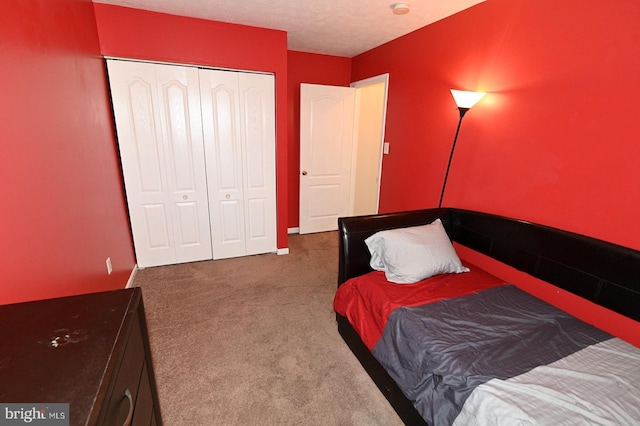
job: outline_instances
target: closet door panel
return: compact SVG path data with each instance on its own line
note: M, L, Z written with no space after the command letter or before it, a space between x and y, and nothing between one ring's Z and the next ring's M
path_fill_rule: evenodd
M169 222L165 204L155 204L147 203L143 205L144 221L145 227L143 231L147 231L145 236L148 243L149 249L155 251L171 248L171 240L170 235Z
M191 135L192 130L190 124L188 103L188 88L178 84L174 81L169 81L163 89L162 92L165 105L166 140L170 150L171 167L173 176L173 180L176 191L193 191L196 189L195 176L198 170L194 162L194 148ZM199 132L199 129L193 129Z
M220 210L221 214L226 220L224 223L224 227L221 229L222 233L219 237L223 244L227 245L234 244L243 244L244 233L243 230L242 217L240 213L240 202L232 200L230 201L222 201L220 204Z
M213 248L213 259L219 259L246 255L244 221L243 176L243 162L241 140L238 83L238 72L233 72L204 69L200 69L200 83L208 188Z
M276 230L275 153L275 106L274 79L272 75L248 73L240 73L239 78L241 97L242 138L245 168L244 169L244 194L245 204L246 246L247 254L256 254L276 251Z
M184 262L212 259L211 236L210 229L205 164L200 101L198 68L155 64L158 86L163 138L167 154L166 165L172 212L175 225L173 228L177 263Z
M242 184L240 171L242 167L239 139L237 132L237 99L236 92L227 85L221 85L211 91L212 107L211 121L213 126L213 136L215 143L215 166L217 169L217 179L221 190L240 191Z
M247 203L248 207L247 209L248 213L247 217L248 219L248 229L247 233L249 236L249 241L253 242L269 238L270 224L265 220L269 215L267 211L267 201L264 199L252 199Z
M202 221L199 217L198 205L194 202L177 202L175 205L178 218L179 227L177 228L180 244L182 247L195 246L199 245L203 242L200 233L200 224Z
M157 139L157 134L154 103L155 103L155 79L153 75L146 77L153 82L145 81L140 78L129 81L121 92L127 101L131 109L129 111L130 129L125 129L131 131L130 138L132 145L128 152L129 156L127 160L134 163L128 165L139 168L137 170L130 167L126 169L126 173L134 178L133 185L139 184L138 188L142 193L160 195L164 189L161 161L161 147ZM124 128L122 133L127 133Z
M161 128L156 87L157 83L154 69L146 64L118 61L108 61L108 67L121 160L126 190L128 207L138 266L143 267L174 263L176 259L170 210L170 202L167 191L167 179L165 166L165 154L162 142Z

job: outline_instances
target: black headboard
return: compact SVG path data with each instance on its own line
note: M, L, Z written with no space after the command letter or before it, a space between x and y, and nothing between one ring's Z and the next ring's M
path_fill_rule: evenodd
M419 210L378 215L340 218L338 222L340 237L338 286L350 278L371 271L369 264L369 253L364 241L367 237L380 230L426 224L440 217L451 240L484 254L513 267L626 316L640 321L640 252L632 249L566 231L500 216L466 210L447 208Z

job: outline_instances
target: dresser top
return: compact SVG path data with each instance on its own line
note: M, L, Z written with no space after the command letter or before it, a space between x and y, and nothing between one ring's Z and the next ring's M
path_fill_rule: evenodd
M106 391L103 382L112 363L116 347L128 336L120 336L131 327L125 327L128 312L135 311L141 297L139 288L134 288L0 306L0 403L70 403L71 417L75 415L88 416L98 397Z

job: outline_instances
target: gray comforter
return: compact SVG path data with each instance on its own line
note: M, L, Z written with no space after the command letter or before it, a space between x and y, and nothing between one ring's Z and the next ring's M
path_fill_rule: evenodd
M587 347L611 338L609 334L589 325L511 285L506 285L472 294L412 308L404 307L393 310L383 334L372 352L427 421L433 425L452 425L468 398L477 387L493 379L507 379L521 375L539 366L550 364Z

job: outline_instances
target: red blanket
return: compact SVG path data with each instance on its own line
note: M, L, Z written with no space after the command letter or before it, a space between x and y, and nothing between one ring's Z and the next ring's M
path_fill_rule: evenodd
M470 268L471 272L456 274L441 274L413 284L394 284L386 280L384 272L375 271L349 280L339 287L334 299L334 310L339 314L346 317L358 333L367 347L372 350L381 336L390 314L395 309L402 306L412 307L473 293L481 290L506 284L505 282L473 265L464 265Z

